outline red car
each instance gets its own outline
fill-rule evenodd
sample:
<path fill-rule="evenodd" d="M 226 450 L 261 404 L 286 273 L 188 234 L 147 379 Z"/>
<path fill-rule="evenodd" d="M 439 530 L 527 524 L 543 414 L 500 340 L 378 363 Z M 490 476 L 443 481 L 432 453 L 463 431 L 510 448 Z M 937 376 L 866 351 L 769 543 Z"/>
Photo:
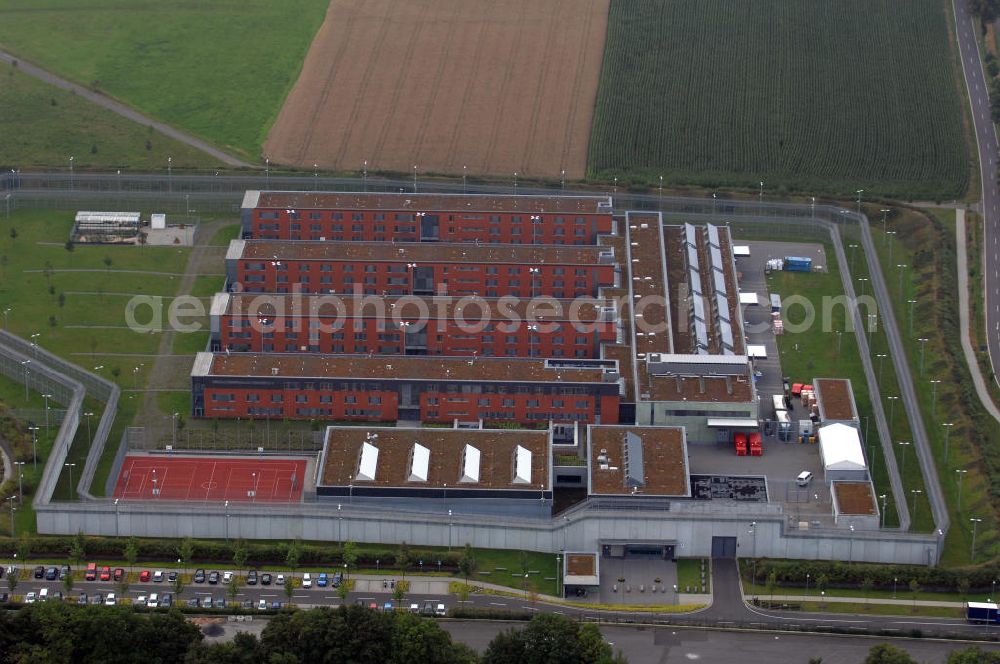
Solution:
<path fill-rule="evenodd" d="M 141 582 L 149 582 L 151 577 L 151 572 L 148 570 L 144 570 L 140 573 L 139 580 Z"/>
<path fill-rule="evenodd" d="M 85 573 L 85 581 L 92 581 L 96 580 L 97 576 L 97 567 L 96 563 L 88 563 Z"/>
<path fill-rule="evenodd" d="M 113 575 L 113 581 L 119 581 L 125 576 L 125 572 L 123 568 L 115 568 Z"/>
<path fill-rule="evenodd" d="M 99 576 L 100 581 L 111 581 L 111 570 L 109 566 L 102 566 L 100 573 L 100 578 Z"/>

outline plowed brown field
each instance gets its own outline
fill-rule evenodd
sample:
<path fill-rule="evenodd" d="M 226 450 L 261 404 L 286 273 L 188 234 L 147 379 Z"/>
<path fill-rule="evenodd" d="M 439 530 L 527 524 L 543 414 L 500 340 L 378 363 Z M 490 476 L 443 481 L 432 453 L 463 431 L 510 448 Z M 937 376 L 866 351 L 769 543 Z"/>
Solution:
<path fill-rule="evenodd" d="M 436 172 L 480 174 L 558 177 L 563 169 L 570 178 L 583 177 L 607 26 L 609 0 L 332 0 L 327 16 L 310 49 L 301 74 L 265 143 L 265 153 L 273 162 L 325 169 L 359 171 L 366 160 L 369 170 Z"/>

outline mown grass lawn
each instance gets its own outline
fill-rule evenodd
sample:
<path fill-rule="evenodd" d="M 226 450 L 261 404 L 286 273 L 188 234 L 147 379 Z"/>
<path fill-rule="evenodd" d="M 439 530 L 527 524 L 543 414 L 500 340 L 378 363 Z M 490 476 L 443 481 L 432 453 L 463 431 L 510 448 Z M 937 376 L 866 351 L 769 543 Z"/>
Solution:
<path fill-rule="evenodd" d="M 297 77 L 312 39 L 323 20 L 328 4 L 327 0 L 216 0 L 194 3 L 177 0 L 107 0 L 97 5 L 69 0 L 0 0 L 0 47 L 85 86 L 101 90 L 151 116 L 206 139 L 251 161 L 260 160 L 260 145 Z"/>
<path fill-rule="evenodd" d="M 177 168 L 214 166 L 217 162 L 207 155 L 147 127 L 134 123 L 75 94 L 55 87 L 22 73 L 13 65 L 1 64 L 0 70 L 0 132 L 0 163 L 25 168 L 44 166 L 68 167 L 69 156 L 74 156 L 74 166 L 81 168 L 93 168 L 144 170 L 164 168 L 169 155 Z"/>

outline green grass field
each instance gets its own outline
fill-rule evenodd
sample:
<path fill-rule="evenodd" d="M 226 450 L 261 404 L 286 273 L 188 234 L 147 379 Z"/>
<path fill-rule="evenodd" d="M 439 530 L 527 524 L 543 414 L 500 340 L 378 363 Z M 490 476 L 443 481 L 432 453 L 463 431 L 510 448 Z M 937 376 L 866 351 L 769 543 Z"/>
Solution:
<path fill-rule="evenodd" d="M 956 198 L 965 193 L 970 170 L 958 87 L 961 77 L 948 42 L 950 4 L 941 0 L 913 0 L 904 9 L 890 0 L 797 1 L 771 0 L 735 4 L 726 0 L 613 0 L 589 154 L 589 175 L 655 184 L 664 175 L 669 183 L 757 188 L 763 179 L 766 192 L 785 189 L 850 194 L 857 189 L 897 197 Z"/>
<path fill-rule="evenodd" d="M 124 168 L 138 170 L 162 168 L 170 155 L 174 165 L 180 168 L 214 165 L 214 160 L 197 150 L 123 118 L 76 95 L 47 84 L 21 73 L 16 67 L 0 65 L 0 117 L 0 162 L 25 167 L 48 165 L 66 166 L 71 155 L 77 167 Z"/>
<path fill-rule="evenodd" d="M 794 382 L 809 382 L 818 377 L 846 378 L 851 380 L 863 432 L 867 427 L 866 419 L 871 417 L 870 396 L 861 363 L 857 342 L 853 331 L 845 331 L 845 311 L 843 307 L 834 307 L 828 324 L 820 320 L 805 332 L 796 333 L 789 331 L 777 338 L 783 373 Z M 806 274 L 793 272 L 775 272 L 768 279 L 770 292 L 785 294 L 798 293 L 810 302 L 818 315 L 822 310 L 823 299 L 840 296 L 844 293 L 836 261 L 830 261 L 827 272 Z M 879 437 L 872 422 L 869 435 L 865 440 L 877 494 L 887 493 L 889 497 L 884 523 L 888 526 L 898 525 L 898 516 L 895 509 Z M 801 322 L 802 311 L 785 311 L 786 324 Z M 827 259 L 832 258 L 832 248 L 825 244 Z M 920 529 L 930 529 L 929 519 L 926 524 L 919 522 Z M 926 518 L 927 507 L 922 510 Z"/>
<path fill-rule="evenodd" d="M 206 139 L 227 150 L 253 161 L 260 159 L 260 146 L 296 78 L 307 50 L 324 17 L 328 4 L 327 0 L 215 0 L 206 4 L 173 0 L 111 0 L 95 5 L 66 0 L 0 0 L 0 47 L 78 83 L 101 90 L 151 116 Z"/>
<path fill-rule="evenodd" d="M 952 525 L 945 541 L 943 563 L 947 565 L 969 564 L 971 555 L 972 525 L 969 518 L 983 519 L 977 526 L 977 563 L 995 559 L 1000 553 L 1000 522 L 996 479 L 1000 471 L 1000 431 L 978 403 L 959 344 L 955 251 L 954 214 L 952 210 L 933 210 L 929 218 L 909 209 L 890 218 L 887 228 L 892 234 L 883 234 L 879 223 L 872 224 L 872 231 L 903 339 L 943 490 L 951 515 Z M 948 455 L 945 461 L 945 428 L 942 423 L 954 424 L 948 437 Z M 914 300 L 912 333 L 910 329 L 909 300 Z M 925 339 L 924 366 L 921 374 L 921 338 Z M 959 500 L 959 470 L 963 471 Z M 898 265 L 904 265 L 901 281 Z M 940 380 L 935 389 L 930 380 Z"/>

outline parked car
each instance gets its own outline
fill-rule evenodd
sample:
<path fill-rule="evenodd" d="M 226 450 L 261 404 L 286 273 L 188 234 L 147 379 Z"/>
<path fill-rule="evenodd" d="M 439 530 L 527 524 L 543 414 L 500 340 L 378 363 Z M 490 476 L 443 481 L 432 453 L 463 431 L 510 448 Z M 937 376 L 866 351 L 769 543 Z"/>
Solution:
<path fill-rule="evenodd" d="M 264 573 L 261 577 L 261 584 L 266 586 L 271 585 L 272 581 L 272 575 L 269 573 Z"/>
<path fill-rule="evenodd" d="M 373 611 L 377 611 L 378 609 L 378 603 L 373 601 L 368 604 L 368 608 Z"/>
<path fill-rule="evenodd" d="M 208 584 L 218 584 L 219 580 L 219 572 L 213 570 L 208 577 Z"/>
<path fill-rule="evenodd" d="M 211 596 L 204 596 L 201 601 L 201 608 L 212 608 L 212 600 Z"/>
<path fill-rule="evenodd" d="M 263 599 L 259 599 L 259 600 L 257 604 L 257 609 L 263 611 L 263 610 L 267 610 L 268 606 L 267 605 L 267 601 Z"/>
<path fill-rule="evenodd" d="M 99 580 L 102 581 L 111 581 L 111 568 L 108 566 L 103 566 L 100 571 Z"/>
<path fill-rule="evenodd" d="M 10 601 L 10 596 L 8 593 L 4 592 L 0 592 L 0 603 L 6 603 Z"/>
<path fill-rule="evenodd" d="M 104 599 L 104 604 L 108 606 L 114 606 L 117 602 L 115 593 L 112 592 L 107 594 Z"/>
<path fill-rule="evenodd" d="M 42 579 L 45 574 L 45 568 L 42 566 L 38 566 L 34 568 L 34 573 L 33 575 L 35 579 Z"/>
<path fill-rule="evenodd" d="M 139 595 L 134 602 L 134 606 L 143 607 L 147 605 L 147 595 Z"/>
<path fill-rule="evenodd" d="M 195 584 L 196 583 L 200 584 L 205 582 L 206 575 L 204 569 L 197 569 L 194 574 L 193 580 Z"/>
<path fill-rule="evenodd" d="M 285 583 L 285 578 L 283 574 L 278 574 L 275 581 L 276 585 L 284 585 Z"/>
<path fill-rule="evenodd" d="M 222 583 L 223 582 L 224 584 L 228 584 L 232 581 L 233 574 L 231 571 L 227 571 L 223 573 Z"/>
<path fill-rule="evenodd" d="M 151 578 L 151 572 L 148 570 L 144 570 L 140 573 L 139 578 L 139 582 L 149 582 Z"/>
<path fill-rule="evenodd" d="M 60 568 L 59 577 L 58 575 L 59 580 L 64 580 L 68 576 L 72 574 L 71 566 L 65 564 Z"/>
<path fill-rule="evenodd" d="M 276 600 L 275 600 L 271 602 L 270 608 L 273 610 L 279 610 L 282 606 L 281 602 Z"/>
<path fill-rule="evenodd" d="M 84 605 L 88 604 L 88 595 L 85 591 L 78 594 L 78 599 L 77 604 Z"/>
<path fill-rule="evenodd" d="M 343 581 L 343 577 L 342 573 L 338 572 L 333 575 L 332 583 L 332 587 L 337 588 L 341 585 Z"/>
<path fill-rule="evenodd" d="M 37 598 L 39 602 L 43 602 L 49 599 L 49 588 L 42 588 L 38 593 Z"/>
<path fill-rule="evenodd" d="M 189 598 L 186 603 L 187 607 L 192 608 L 197 608 L 201 605 L 199 599 L 195 598 Z"/>
<path fill-rule="evenodd" d="M 151 593 L 147 601 L 147 606 L 151 608 L 157 608 L 159 605 L 159 598 L 157 593 Z"/>
<path fill-rule="evenodd" d="M 173 595 L 170 593 L 165 593 L 159 602 L 159 607 L 164 608 L 170 608 L 173 603 Z"/>
<path fill-rule="evenodd" d="M 222 609 L 226 608 L 226 601 L 224 597 L 220 595 L 214 599 L 214 608 Z"/>
<path fill-rule="evenodd" d="M 421 614 L 428 616 L 434 615 L 434 602 L 430 600 L 425 600 L 421 610 Z"/>
<path fill-rule="evenodd" d="M 312 587 L 312 578 L 310 572 L 304 572 L 302 579 L 302 588 L 307 589 Z"/>
<path fill-rule="evenodd" d="M 2 566 L 0 566 L 0 579 L 2 579 L 6 568 Z"/>
<path fill-rule="evenodd" d="M 243 600 L 241 604 L 241 608 L 246 609 L 252 609 L 254 605 L 252 600 L 247 599 L 249 600 Z"/>
<path fill-rule="evenodd" d="M 64 597 L 61 591 L 56 590 L 49 593 L 49 600 L 53 601 L 62 602 Z"/>
<path fill-rule="evenodd" d="M 447 611 L 446 607 L 444 603 L 438 603 L 435 611 L 435 615 L 440 616 L 447 616 Z"/>
<path fill-rule="evenodd" d="M 164 574 L 162 570 L 158 570 L 153 573 L 152 578 L 153 582 L 159 583 L 163 581 L 164 577 Z"/>
<path fill-rule="evenodd" d="M 383 605 L 383 611 L 387 613 L 392 612 L 393 610 L 393 606 L 391 601 L 386 601 Z"/>
<path fill-rule="evenodd" d="M 178 574 L 176 571 L 170 571 L 167 575 L 167 581 L 171 583 L 173 583 L 176 581 Z"/>
<path fill-rule="evenodd" d="M 24 602 L 26 604 L 36 603 L 37 598 L 37 593 L 34 591 L 30 591 L 25 595 Z"/>
<path fill-rule="evenodd" d="M 418 603 L 412 602 L 414 603 L 410 603 L 409 608 L 409 612 L 414 614 L 419 613 L 420 608 Z"/>
<path fill-rule="evenodd" d="M 85 581 L 92 581 L 96 580 L 97 574 L 97 567 L 96 563 L 88 563 L 85 572 Z"/>
<path fill-rule="evenodd" d="M 52 581 L 59 579 L 59 569 L 53 566 L 48 568 L 45 572 L 45 580 Z"/>
<path fill-rule="evenodd" d="M 328 577 L 326 572 L 320 572 L 317 578 L 316 583 L 318 587 L 327 587 L 328 583 Z"/>
<path fill-rule="evenodd" d="M 250 570 L 247 575 L 246 580 L 246 585 L 257 585 L 258 581 L 258 575 L 256 570 Z"/>
<path fill-rule="evenodd" d="M 125 570 L 122 568 L 115 568 L 113 574 L 113 578 L 115 582 L 122 580 L 125 576 Z"/>
<path fill-rule="evenodd" d="M 93 594 L 90 599 L 90 605 L 102 605 L 104 600 L 103 594 L 98 592 Z"/>

